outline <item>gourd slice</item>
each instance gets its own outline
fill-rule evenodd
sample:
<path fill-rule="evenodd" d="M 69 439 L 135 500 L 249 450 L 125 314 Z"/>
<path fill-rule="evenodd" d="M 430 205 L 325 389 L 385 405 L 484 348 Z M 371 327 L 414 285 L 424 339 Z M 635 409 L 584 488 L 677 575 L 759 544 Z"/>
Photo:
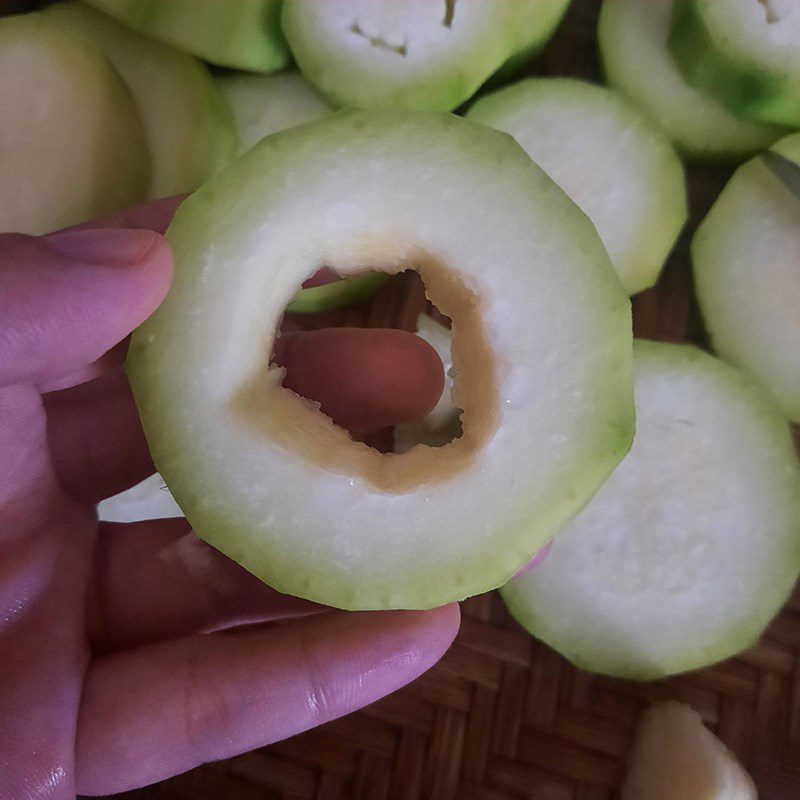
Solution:
<path fill-rule="evenodd" d="M 800 424 L 800 244 L 800 194 L 794 194 L 771 169 L 763 157 L 757 157 L 739 168 L 719 197 L 694 236 L 692 251 L 694 279 L 700 308 L 715 349 L 723 356 L 758 377 L 772 392 L 792 420 Z M 800 134 L 794 134 L 772 147 L 796 166 L 796 174 L 800 176 Z"/>
<path fill-rule="evenodd" d="M 675 145 L 691 161 L 736 161 L 765 148 L 789 131 L 783 128 L 737 117 L 718 100 L 688 84 L 682 75 L 669 50 L 668 44 L 674 0 L 603 0 L 598 30 L 600 54 L 609 83 L 627 94 L 664 129 Z"/>
<path fill-rule="evenodd" d="M 205 66 L 192 56 L 141 35 L 83 3 L 70 1 L 49 7 L 45 12 L 63 29 L 100 49 L 113 65 L 130 90 L 143 123 L 152 162 L 152 171 L 148 194 L 152 199 L 192 191 L 229 162 L 234 156 L 236 139 L 231 115 Z"/>
<path fill-rule="evenodd" d="M 688 216 L 683 166 L 663 133 L 624 96 L 613 90 L 570 78 L 528 78 L 481 98 L 469 109 L 468 118 L 510 133 L 529 154 L 587 215 L 594 224 L 629 295 L 653 286 Z"/>
<path fill-rule="evenodd" d="M 321 117 L 332 111 L 298 71 L 272 75 L 229 74 L 217 77 L 217 84 L 232 110 L 239 142 L 239 154 L 243 153 L 265 136 Z"/>
<path fill-rule="evenodd" d="M 489 2 L 432 2 L 420 0 L 285 0 L 282 17 L 284 31 L 294 56 L 303 74 L 336 106 L 451 110 L 470 98 L 482 84 L 504 65 L 512 69 L 524 57 L 530 57 L 547 41 L 567 7 L 569 0 L 493 0 Z"/>
<path fill-rule="evenodd" d="M 699 714 L 688 706 L 672 701 L 654 704 L 644 712 L 637 725 L 630 766 L 621 794 L 622 800 L 756 800 L 757 794 L 753 782 L 723 743 L 706 728 Z"/>
<path fill-rule="evenodd" d="M 280 26 L 281 0 L 244 0 L 233 2 L 229 0 L 87 0 L 90 4 L 136 30 L 217 65 L 256 72 L 270 72 L 280 69 L 289 63 L 290 57 Z"/>
<path fill-rule="evenodd" d="M 80 40 L 67 35 L 41 12 L 0 19 L 0 231 L 41 234 L 108 214 L 144 199 L 149 179 L 150 164 L 143 132 L 135 105 L 122 81 L 106 59 L 96 50 L 82 47 Z"/>
<path fill-rule="evenodd" d="M 587 501 L 626 452 L 632 437 L 630 306 L 591 223 L 509 136 L 447 114 L 349 111 L 269 136 L 182 204 L 168 233 L 176 258 L 175 282 L 160 309 L 134 335 L 127 368 L 155 464 L 198 534 L 277 589 L 343 608 L 426 608 L 484 591 L 504 583 Z M 417 269 L 436 307 L 453 320 L 453 402 L 463 410 L 463 435 L 444 448 L 417 447 L 404 454 L 382 454 L 352 439 L 308 402 L 280 386 L 283 371 L 268 364 L 279 320 L 296 286 L 324 265 L 344 274 L 371 269 L 389 272 Z"/>
<path fill-rule="evenodd" d="M 763 387 L 733 367 L 691 346 L 636 341 L 634 348 L 634 387 L 637 417 L 636 439 L 628 456 L 585 509 L 556 536 L 550 554 L 537 568 L 511 581 L 501 592 L 510 610 L 525 628 L 585 670 L 645 681 L 699 668 L 737 654 L 753 644 L 787 598 L 800 572 L 800 466 L 787 422 Z"/>
<path fill-rule="evenodd" d="M 720 101 L 738 115 L 797 128 L 800 124 L 800 4 L 792 0 L 691 0 L 676 4 L 670 39 L 670 49 L 682 72 L 690 84 Z"/>

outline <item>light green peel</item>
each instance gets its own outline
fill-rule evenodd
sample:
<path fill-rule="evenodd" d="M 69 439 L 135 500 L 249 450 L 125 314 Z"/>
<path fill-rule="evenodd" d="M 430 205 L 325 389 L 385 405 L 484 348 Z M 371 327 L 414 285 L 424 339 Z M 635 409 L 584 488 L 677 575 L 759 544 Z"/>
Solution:
<path fill-rule="evenodd" d="M 764 149 L 787 132 L 784 128 L 737 117 L 718 100 L 687 84 L 668 48 L 673 0 L 604 0 L 598 27 L 599 48 L 606 76 L 610 84 L 624 92 L 662 127 L 679 150 L 691 161 L 736 161 Z M 746 0 L 755 6 L 757 0 Z"/>

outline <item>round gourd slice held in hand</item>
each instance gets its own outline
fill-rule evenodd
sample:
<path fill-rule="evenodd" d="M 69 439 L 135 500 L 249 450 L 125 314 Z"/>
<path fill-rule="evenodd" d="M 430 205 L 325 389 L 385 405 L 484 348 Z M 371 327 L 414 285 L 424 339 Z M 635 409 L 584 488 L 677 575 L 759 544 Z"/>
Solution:
<path fill-rule="evenodd" d="M 0 231 L 41 234 L 111 213 L 145 199 L 151 165 L 142 128 L 134 102 L 117 73 L 99 52 L 81 46 L 80 40 L 67 35 L 42 12 L 0 19 Z"/>
<path fill-rule="evenodd" d="M 762 386 L 734 368 L 691 346 L 638 341 L 634 342 L 634 389 L 638 427 L 632 450 L 586 508 L 556 536 L 550 554 L 536 568 L 515 579 L 502 589 L 503 598 L 514 616 L 525 628 L 583 669 L 642 681 L 699 668 L 726 658 L 752 646 L 788 596 L 800 572 L 800 466 L 787 422 Z"/>
<path fill-rule="evenodd" d="M 45 13 L 63 29 L 101 50 L 117 71 L 131 92 L 142 120 L 152 162 L 152 169 L 148 195 L 153 199 L 184 193 L 195 189 L 234 158 L 236 139 L 231 115 L 205 66 L 192 56 L 141 35 L 81 2 L 67 2 L 48 7 Z"/>
<path fill-rule="evenodd" d="M 155 464 L 198 534 L 280 591 L 345 608 L 427 608 L 493 588 L 507 580 L 589 499 L 627 451 L 633 431 L 630 308 L 596 232 L 583 214 L 507 135 L 447 114 L 349 111 L 267 137 L 182 204 L 168 233 L 177 261 L 171 293 L 153 317 L 133 335 L 127 368 Z M 418 270 L 433 303 L 453 321 L 453 402 L 462 409 L 463 436 L 442 448 L 417 447 L 404 454 L 382 454 L 353 439 L 306 400 L 281 387 L 282 370 L 268 366 L 282 312 L 299 284 L 323 265 L 340 272 Z"/>
<path fill-rule="evenodd" d="M 760 379 L 772 392 L 792 420 L 800 422 L 800 135 L 796 133 L 774 145 L 772 150 L 740 167 L 721 194 L 695 235 L 692 245 L 694 279 L 700 308 L 714 347 L 722 356 L 739 365 Z"/>
<path fill-rule="evenodd" d="M 532 57 L 549 39 L 567 7 L 569 0 L 493 0 L 489 2 L 432 2 L 418 0 L 285 0 L 282 16 L 284 32 L 301 71 L 335 106 L 452 110 L 471 97 L 484 82 L 510 61 L 517 65 L 522 57 Z"/>
<path fill-rule="evenodd" d="M 508 132 L 588 216 L 597 230 L 625 289 L 632 295 L 653 285 L 688 216 L 683 166 L 664 134 L 625 97 L 613 90 L 571 78 L 530 78 L 480 98 L 468 111 L 467 118 Z"/>
<path fill-rule="evenodd" d="M 716 99 L 690 86 L 683 77 L 669 50 L 670 23 L 674 4 L 673 0 L 603 0 L 598 30 L 599 46 L 606 77 L 611 84 L 627 94 L 664 129 L 675 145 L 689 159 L 699 161 L 735 161 L 765 148 L 786 133 L 786 129 L 738 118 Z"/>
<path fill-rule="evenodd" d="M 800 123 L 800 4 L 795 0 L 691 0 L 676 4 L 670 39 L 670 49 L 679 67 L 689 83 L 717 99 L 737 114 L 767 122 L 798 127 Z"/>
<path fill-rule="evenodd" d="M 282 68 L 290 62 L 290 55 L 280 27 L 281 0 L 169 0 L 86 0 L 92 5 L 142 33 L 160 40 L 217 65 L 255 72 L 271 72 Z"/>
<path fill-rule="evenodd" d="M 271 75 L 231 74 L 217 77 L 217 84 L 232 110 L 239 141 L 239 153 L 243 153 L 265 136 L 301 124 L 312 121 L 330 113 L 331 109 L 297 71 Z"/>

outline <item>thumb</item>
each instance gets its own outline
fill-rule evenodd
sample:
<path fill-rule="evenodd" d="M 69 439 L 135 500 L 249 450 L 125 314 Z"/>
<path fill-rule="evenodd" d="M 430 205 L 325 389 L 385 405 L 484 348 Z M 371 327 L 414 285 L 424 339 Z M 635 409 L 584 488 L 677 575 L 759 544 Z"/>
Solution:
<path fill-rule="evenodd" d="M 150 230 L 95 229 L 61 232 L 38 238 L 14 234 L 0 235 L 0 386 L 15 383 L 31 383 L 38 386 L 80 369 L 96 360 L 147 318 L 158 306 L 168 290 L 172 274 L 172 254 L 165 239 Z"/>

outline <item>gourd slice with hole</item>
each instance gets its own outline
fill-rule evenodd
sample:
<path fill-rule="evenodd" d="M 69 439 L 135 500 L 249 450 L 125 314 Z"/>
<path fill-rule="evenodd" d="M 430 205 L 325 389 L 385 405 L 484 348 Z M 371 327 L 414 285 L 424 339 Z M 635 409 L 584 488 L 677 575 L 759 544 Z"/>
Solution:
<path fill-rule="evenodd" d="M 493 0 L 489 2 L 431 2 L 411 0 L 285 0 L 282 16 L 283 28 L 293 54 L 303 74 L 336 106 L 452 110 L 468 99 L 501 67 L 512 71 L 541 48 L 553 32 L 568 4 L 568 0 Z"/>
<path fill-rule="evenodd" d="M 688 84 L 681 73 L 669 50 L 668 44 L 674 0 L 603 0 L 598 29 L 599 50 L 608 82 L 625 93 L 661 126 L 679 150 L 689 159 L 695 161 L 736 161 L 765 148 L 789 131 L 784 128 L 737 117 L 718 100 Z"/>
<path fill-rule="evenodd" d="M 800 4 L 792 0 L 693 0 L 676 4 L 670 38 L 670 51 L 689 84 L 717 99 L 736 114 L 765 122 L 800 127 Z"/>
<path fill-rule="evenodd" d="M 633 434 L 630 307 L 596 232 L 583 214 L 507 135 L 447 114 L 349 111 L 267 137 L 182 204 L 167 234 L 177 258 L 174 284 L 160 309 L 134 335 L 126 367 L 156 465 L 198 534 L 277 589 L 346 609 L 426 608 L 484 591 L 504 583 L 588 500 L 627 451 Z M 382 454 L 354 440 L 309 402 L 281 387 L 282 371 L 268 365 L 281 314 L 298 285 L 323 265 L 341 272 L 418 270 L 434 305 L 453 320 L 453 403 L 463 409 L 463 436 L 443 448 L 416 447 L 404 454 Z"/>

